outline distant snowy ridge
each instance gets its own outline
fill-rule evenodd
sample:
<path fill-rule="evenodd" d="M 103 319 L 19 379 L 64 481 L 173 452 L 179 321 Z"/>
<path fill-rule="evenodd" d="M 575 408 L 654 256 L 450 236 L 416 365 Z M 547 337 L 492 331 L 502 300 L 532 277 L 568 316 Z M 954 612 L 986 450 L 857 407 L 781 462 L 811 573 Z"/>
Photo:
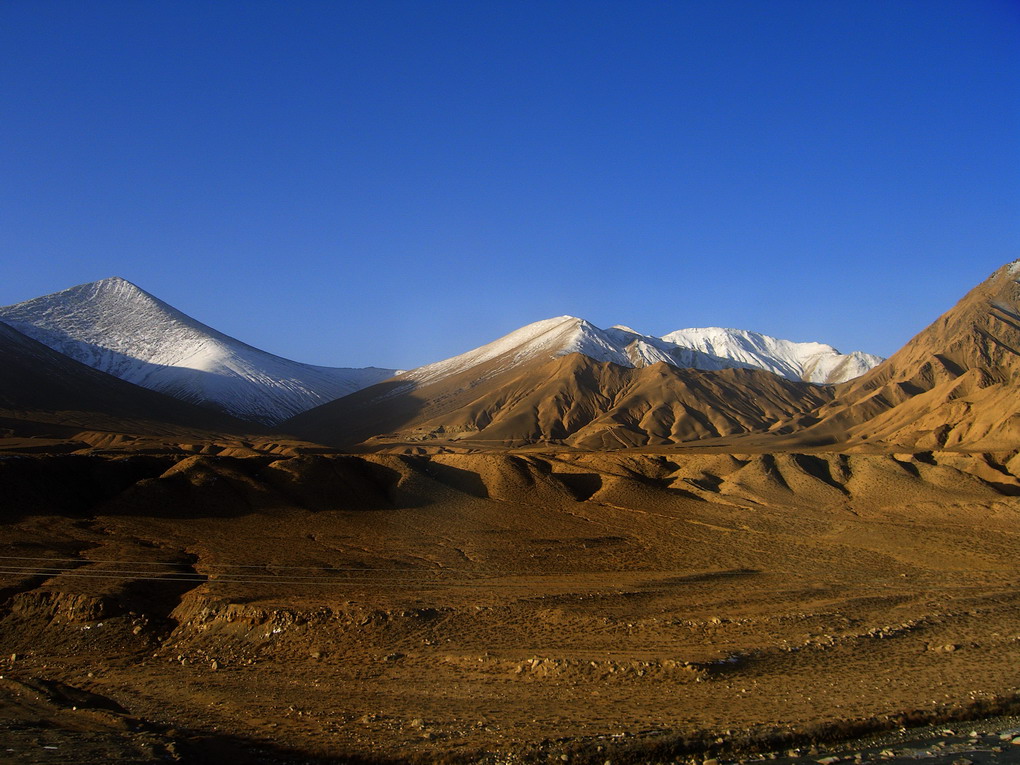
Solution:
<path fill-rule="evenodd" d="M 744 330 L 711 327 L 676 330 L 663 336 L 662 340 L 675 345 L 726 359 L 751 368 L 761 368 L 791 379 L 799 379 L 814 383 L 839 383 L 858 377 L 885 360 L 881 357 L 859 351 L 842 354 L 832 346 L 817 342 L 794 342 Z"/>
<path fill-rule="evenodd" d="M 240 418 L 266 424 L 276 424 L 296 414 L 393 376 L 395 370 L 370 367 L 362 369 L 334 368 L 299 363 L 262 351 L 206 326 L 123 279 L 114 276 L 0 309 L 0 318 L 24 334 L 76 360 L 127 381 L 191 402 L 212 406 Z"/>
<path fill-rule="evenodd" d="M 577 317 L 563 316 L 536 322 L 472 351 L 406 372 L 372 367 L 360 369 L 334 368 L 302 364 L 262 351 L 206 326 L 123 279 L 115 277 L 83 285 L 0 309 L 0 319 L 24 334 L 80 362 L 127 381 L 193 403 L 204 404 L 249 421 L 272 425 L 315 407 L 397 375 L 404 385 L 394 385 L 391 395 L 407 387 L 433 382 L 496 360 L 484 374 L 496 374 L 535 358 L 550 358 L 577 352 L 601 362 L 636 368 L 662 362 L 675 367 L 714 370 L 736 367 L 763 369 L 792 380 L 831 384 L 858 377 L 883 359 L 856 351 L 845 355 L 822 343 L 797 343 L 743 330 L 709 328 L 677 330 L 662 337 L 646 336 L 622 325 L 603 330 Z"/>
<path fill-rule="evenodd" d="M 662 362 L 675 367 L 714 370 L 736 367 L 762 369 L 789 379 L 818 383 L 838 383 L 857 377 L 883 361 L 881 357 L 856 351 L 844 355 L 831 346 L 815 342 L 798 343 L 744 330 L 716 328 L 698 328 L 677 330 L 662 337 L 644 335 L 622 325 L 603 330 L 582 319 L 570 316 L 561 316 L 527 325 L 493 342 L 446 360 L 423 366 L 402 374 L 400 378 L 421 384 L 432 383 L 496 359 L 501 359 L 500 369 L 512 368 L 536 357 L 555 357 L 577 352 L 601 362 L 610 362 L 627 367 L 640 367 Z"/>

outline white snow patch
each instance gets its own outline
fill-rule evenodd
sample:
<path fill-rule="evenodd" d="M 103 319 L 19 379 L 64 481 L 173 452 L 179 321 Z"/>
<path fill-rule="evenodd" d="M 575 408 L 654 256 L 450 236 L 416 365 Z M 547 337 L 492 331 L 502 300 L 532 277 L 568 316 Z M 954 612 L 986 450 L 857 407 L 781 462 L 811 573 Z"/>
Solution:
<path fill-rule="evenodd" d="M 83 285 L 0 309 L 0 318 L 32 338 L 76 360 L 133 383 L 194 403 L 206 404 L 251 421 L 274 424 L 299 413 L 392 376 L 395 370 L 374 368 L 354 369 L 324 367 L 299 363 L 259 350 L 206 326 L 123 279 L 115 277 Z"/>
<path fill-rule="evenodd" d="M 737 367 L 763 369 L 789 379 L 820 383 L 840 382 L 859 376 L 883 361 L 881 357 L 859 352 L 841 354 L 831 346 L 816 342 L 798 343 L 747 331 L 714 327 L 677 330 L 662 337 L 648 336 L 620 324 L 605 331 L 578 317 L 561 316 L 527 325 L 495 341 L 458 356 L 411 370 L 401 377 L 423 384 L 434 382 L 499 358 L 498 371 L 509 369 L 536 357 L 551 358 L 576 352 L 598 361 L 634 368 L 663 362 L 675 367 L 714 370 Z"/>
<path fill-rule="evenodd" d="M 733 365 L 764 369 L 793 380 L 803 380 L 815 383 L 837 383 L 859 376 L 882 361 L 881 357 L 856 351 L 846 355 L 827 344 L 815 342 L 793 342 L 745 330 L 710 327 L 678 330 L 663 336 L 663 340 L 730 361 Z"/>

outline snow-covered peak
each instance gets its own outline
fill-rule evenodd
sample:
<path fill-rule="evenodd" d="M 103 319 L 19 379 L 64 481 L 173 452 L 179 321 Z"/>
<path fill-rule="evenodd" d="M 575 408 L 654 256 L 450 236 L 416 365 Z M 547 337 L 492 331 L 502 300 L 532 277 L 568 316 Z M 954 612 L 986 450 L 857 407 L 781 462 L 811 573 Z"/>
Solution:
<path fill-rule="evenodd" d="M 395 369 L 340 369 L 302 364 L 261 351 L 201 323 L 122 278 L 111 277 L 0 309 L 0 319 L 32 338 L 76 360 L 130 382 L 192 402 L 210 405 L 244 419 L 270 424 L 395 375 Z M 509 369 L 533 359 L 580 353 L 598 361 L 633 367 L 664 363 L 677 367 L 710 370 L 739 367 L 764 369 L 794 380 L 838 382 L 856 377 L 882 361 L 879 357 L 857 352 L 845 355 L 822 343 L 796 343 L 746 331 L 713 327 L 678 330 L 662 337 L 648 336 L 622 324 L 604 330 L 579 317 L 560 316 L 530 324 L 469 352 L 400 374 L 399 379 L 418 384 L 431 382 L 489 363 L 486 375 Z"/>
<path fill-rule="evenodd" d="M 512 368 L 530 359 L 540 355 L 551 357 L 573 352 L 593 354 L 593 358 L 602 356 L 611 349 L 608 345 L 600 343 L 599 330 L 583 319 L 565 315 L 532 323 L 516 330 L 494 341 L 467 352 L 442 361 L 422 366 L 405 373 L 400 377 L 426 383 L 447 377 L 496 359 L 502 359 L 501 368 Z"/>
<path fill-rule="evenodd" d="M 747 331 L 714 327 L 678 330 L 662 337 L 645 335 L 621 324 L 604 330 L 578 317 L 561 316 L 527 325 L 495 341 L 458 356 L 411 370 L 401 377 L 421 383 L 433 382 L 497 359 L 500 371 L 512 368 L 534 358 L 550 358 L 577 352 L 596 360 L 631 367 L 639 367 L 663 362 L 675 367 L 714 370 L 736 367 L 763 369 L 790 379 L 821 383 L 840 382 L 858 376 L 882 361 L 880 357 L 858 352 L 844 355 L 824 343 L 797 343 Z"/>
<path fill-rule="evenodd" d="M 882 357 L 856 352 L 845 356 L 828 344 L 816 342 L 795 342 L 745 330 L 715 327 L 681 329 L 664 335 L 662 339 L 675 345 L 730 360 L 737 365 L 765 369 L 790 379 L 799 379 L 816 383 L 837 383 L 858 376 L 882 361 Z"/>
<path fill-rule="evenodd" d="M 0 318 L 34 339 L 78 361 L 128 381 L 188 401 L 210 405 L 244 419 L 270 424 L 392 376 L 395 370 L 330 368 L 303 364 L 264 352 L 203 324 L 120 277 L 110 277 L 0 309 Z"/>
<path fill-rule="evenodd" d="M 150 298 L 154 298 L 136 285 L 129 281 L 119 276 L 112 276 L 89 283 L 70 288 L 55 294 L 68 293 L 85 289 L 89 289 L 99 292 L 117 292 L 129 295 L 144 295 Z"/>

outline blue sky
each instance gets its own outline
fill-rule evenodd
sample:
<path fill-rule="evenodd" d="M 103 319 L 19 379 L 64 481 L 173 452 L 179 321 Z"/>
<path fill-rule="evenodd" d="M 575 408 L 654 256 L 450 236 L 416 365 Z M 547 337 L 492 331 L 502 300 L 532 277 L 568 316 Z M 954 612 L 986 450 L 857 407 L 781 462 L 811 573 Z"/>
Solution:
<path fill-rule="evenodd" d="M 620 2 L 444 2 L 136 2 L 4 0 L 0 10 L 0 305 L 108 276 L 121 275 L 200 320 L 251 344 L 297 360 L 330 365 L 411 367 L 461 352 L 532 321 L 561 314 L 580 315 L 603 327 L 621 323 L 654 335 L 689 326 L 723 325 L 889 355 L 999 265 L 1020 256 L 1020 6 L 1012 0 Z"/>

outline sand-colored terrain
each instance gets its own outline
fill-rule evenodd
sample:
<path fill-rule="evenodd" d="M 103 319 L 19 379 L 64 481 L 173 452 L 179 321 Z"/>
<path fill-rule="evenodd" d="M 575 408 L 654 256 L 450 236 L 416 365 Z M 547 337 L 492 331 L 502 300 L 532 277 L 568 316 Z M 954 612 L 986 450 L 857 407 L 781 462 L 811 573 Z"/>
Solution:
<path fill-rule="evenodd" d="M 406 385 L 396 378 L 295 417 L 277 434 L 128 385 L 0 329 L 0 539 L 0 753 L 12 762 L 306 762 L 315 758 L 353 762 L 661 762 L 750 757 L 752 752 L 797 750 L 816 759 L 823 742 L 920 723 L 971 719 L 1020 709 L 1020 287 L 1017 262 L 1001 269 L 892 357 L 855 381 L 819 388 L 752 370 L 692 371 L 654 365 L 634 370 L 572 354 L 509 366 L 497 358 L 432 384 Z"/>
<path fill-rule="evenodd" d="M 503 357 L 431 383 L 404 382 L 398 377 L 296 416 L 280 427 L 312 441 L 343 448 L 358 447 L 376 451 L 407 443 L 424 450 L 443 448 L 487 450 L 551 444 L 594 450 L 680 443 L 766 430 L 771 424 L 804 414 L 831 400 L 829 388 L 792 381 L 762 370 L 736 369 L 709 371 L 675 368 L 664 363 L 638 368 L 630 368 L 573 353 L 555 358 L 537 358 L 510 368 Z"/>
<path fill-rule="evenodd" d="M 575 352 L 554 358 L 537 355 L 521 363 L 512 351 L 436 380 L 398 377 L 302 413 L 281 425 L 283 430 L 308 440 L 344 449 L 422 452 L 564 447 L 589 450 L 712 444 L 767 451 L 826 448 L 833 450 L 962 449 L 1005 452 L 1020 445 L 1020 261 L 1002 267 L 891 357 L 858 378 L 831 387 L 790 381 L 760 370 L 732 369 L 709 371 L 675 368 L 662 363 L 634 369 L 597 361 Z"/>
<path fill-rule="evenodd" d="M 807 416 L 776 425 L 774 430 L 788 434 L 788 443 L 830 443 L 845 448 L 864 443 L 879 443 L 923 449 L 958 448 L 985 450 L 1014 449 L 1020 442 L 1020 281 L 1020 260 L 1000 268 L 886 361 L 863 376 L 834 387 L 832 399 Z"/>
<path fill-rule="evenodd" d="M 590 761 L 659 761 L 766 746 L 810 746 L 809 739 L 1002 708 L 1017 693 L 1019 659 L 1020 461 L 1013 453 L 824 454 L 570 453 L 553 454 L 306 456 L 65 456 L 0 460 L 7 501 L 0 539 L 4 573 L 0 624 L 7 716 L 0 726 L 16 757 L 90 746 L 109 760 L 246 751 L 258 762 L 310 756 L 438 760 L 560 757 Z M 34 713 L 46 726 L 25 725 Z"/>

